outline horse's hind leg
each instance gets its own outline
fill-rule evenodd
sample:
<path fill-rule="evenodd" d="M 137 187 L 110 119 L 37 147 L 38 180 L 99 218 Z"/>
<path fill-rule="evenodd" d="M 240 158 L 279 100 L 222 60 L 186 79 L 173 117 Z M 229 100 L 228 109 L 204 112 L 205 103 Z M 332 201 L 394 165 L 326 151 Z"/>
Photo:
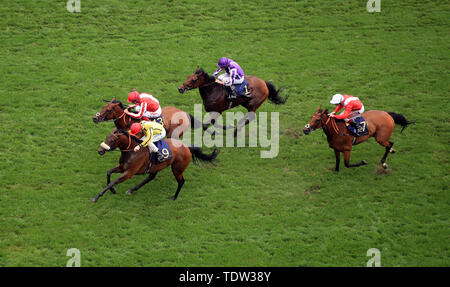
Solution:
<path fill-rule="evenodd" d="M 107 184 L 110 184 L 111 175 L 112 173 L 116 173 L 120 172 L 120 165 L 117 165 L 117 166 L 111 169 L 107 172 Z M 110 190 L 114 195 L 116 192 L 115 188 L 113 187 L 111 187 Z"/>
<path fill-rule="evenodd" d="M 146 184 L 155 178 L 157 173 L 155 173 L 157 172 L 149 174 L 149 175 L 145 180 L 136 186 L 127 191 L 126 193 L 130 195 L 134 193 L 134 191 L 138 190 L 139 189 Z"/>
<path fill-rule="evenodd" d="M 256 118 L 256 116 L 254 112 L 248 112 L 243 118 L 239 120 L 236 128 L 234 131 L 234 137 L 236 137 L 238 132 L 246 125 L 252 121 Z"/>
<path fill-rule="evenodd" d="M 395 152 L 392 148 L 392 147 L 394 144 L 393 142 L 389 141 L 389 145 L 385 147 L 385 152 L 383 158 L 381 159 L 382 167 L 385 169 L 387 169 L 386 159 L 388 154 L 390 153 L 394 153 Z"/>
<path fill-rule="evenodd" d="M 177 175 L 175 176 L 178 183 L 178 186 L 175 194 L 169 199 L 176 200 L 181 189 L 184 184 L 185 181 L 183 176 L 182 175 L 178 176 Z"/>
<path fill-rule="evenodd" d="M 359 163 L 355 164 L 350 164 L 350 155 L 351 151 L 344 151 L 344 163 L 347 168 L 358 167 L 362 165 L 366 165 L 368 163 L 364 160 Z"/>

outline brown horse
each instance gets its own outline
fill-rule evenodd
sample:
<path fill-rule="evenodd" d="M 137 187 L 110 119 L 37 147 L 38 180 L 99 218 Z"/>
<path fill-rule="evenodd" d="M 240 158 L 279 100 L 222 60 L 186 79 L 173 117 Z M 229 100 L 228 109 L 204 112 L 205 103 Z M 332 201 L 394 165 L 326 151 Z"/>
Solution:
<path fill-rule="evenodd" d="M 215 149 L 212 154 L 208 155 L 203 153 L 201 149 L 197 147 L 188 147 L 178 140 L 172 138 L 166 140 L 172 152 L 173 157 L 159 164 L 154 164 L 150 165 L 150 152 L 148 148 L 142 148 L 135 152 L 133 148 L 142 142 L 134 136 L 129 135 L 127 131 L 117 130 L 106 137 L 106 139 L 98 150 L 98 154 L 102 155 L 109 151 L 119 148 L 121 152 L 121 156 L 118 165 L 107 172 L 107 187 L 91 200 L 96 203 L 100 197 L 109 189 L 112 193 L 116 193 L 114 186 L 122 182 L 131 178 L 135 175 L 149 174 L 145 180 L 133 188 L 127 191 L 127 194 L 131 194 L 155 178 L 156 174 L 169 166 L 172 166 L 172 171 L 178 183 L 178 186 L 175 195 L 170 199 L 176 200 L 181 189 L 185 181 L 183 175 L 191 160 L 191 156 L 194 160 L 199 159 L 205 161 L 212 161 L 217 157 L 218 151 Z M 112 173 L 121 173 L 123 174 L 112 183 L 110 179 Z"/>
<path fill-rule="evenodd" d="M 251 98 L 245 97 L 229 100 L 227 98 L 227 90 L 225 86 L 215 82 L 215 78 L 207 74 L 204 70 L 197 68 L 177 90 L 181 93 L 193 89 L 198 88 L 203 101 L 206 112 L 210 113 L 210 122 L 202 124 L 204 131 L 211 124 L 218 128 L 228 129 L 234 127 L 217 126 L 215 121 L 224 111 L 240 105 L 246 108 L 248 112 L 238 123 L 234 133 L 235 137 L 239 130 L 251 121 L 255 119 L 255 112 L 267 98 L 277 105 L 286 103 L 287 97 L 283 98 L 279 97 L 279 92 L 272 83 L 263 80 L 255 76 L 244 76 L 250 86 Z"/>
<path fill-rule="evenodd" d="M 340 155 L 341 151 L 344 155 L 344 163 L 347 168 L 356 167 L 368 164 L 364 160 L 356 164 L 350 164 L 350 155 L 352 146 L 363 142 L 372 136 L 381 145 L 385 147 L 385 153 L 381 160 L 382 166 L 385 170 L 387 168 L 386 159 L 388 154 L 396 152 L 392 148 L 394 143 L 389 140 L 394 129 L 395 124 L 399 124 L 403 127 L 401 133 L 408 125 L 414 123 L 407 120 L 402 114 L 398 114 L 391 112 L 380 111 L 374 110 L 368 111 L 362 114 L 366 121 L 369 131 L 368 135 L 355 138 L 347 129 L 346 124 L 343 120 L 337 120 L 328 116 L 328 110 L 322 110 L 320 105 L 318 110 L 313 114 L 309 123 L 304 127 L 303 131 L 305 135 L 321 127 L 326 135 L 330 148 L 334 149 L 336 160 L 336 164 L 335 171 L 339 171 Z"/>
<path fill-rule="evenodd" d="M 183 134 L 190 126 L 193 127 L 196 120 L 193 116 L 173 106 L 167 106 L 162 109 L 162 114 L 165 130 L 166 128 L 167 137 L 181 138 Z M 114 99 L 110 101 L 104 100 L 107 104 L 93 117 L 93 120 L 96 124 L 101 122 L 113 120 L 117 129 L 122 130 L 129 129 L 132 123 L 141 121 L 128 115 L 124 112 L 127 107 L 118 100 Z"/>

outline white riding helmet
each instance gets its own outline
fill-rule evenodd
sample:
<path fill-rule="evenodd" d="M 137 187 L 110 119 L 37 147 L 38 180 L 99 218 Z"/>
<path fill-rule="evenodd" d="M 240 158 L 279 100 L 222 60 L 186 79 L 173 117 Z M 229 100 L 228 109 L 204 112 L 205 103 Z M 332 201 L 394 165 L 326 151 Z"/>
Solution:
<path fill-rule="evenodd" d="M 344 98 L 342 94 L 337 94 L 333 95 L 333 96 L 330 102 L 332 104 L 340 104 L 343 100 Z"/>

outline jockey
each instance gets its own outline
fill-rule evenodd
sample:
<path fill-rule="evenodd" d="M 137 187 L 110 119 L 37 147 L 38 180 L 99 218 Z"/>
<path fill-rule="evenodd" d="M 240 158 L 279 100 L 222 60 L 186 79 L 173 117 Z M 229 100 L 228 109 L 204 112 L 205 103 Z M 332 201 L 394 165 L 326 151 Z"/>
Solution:
<path fill-rule="evenodd" d="M 352 124 L 357 132 L 359 129 L 358 125 L 352 120 L 361 115 L 364 111 L 364 106 L 359 98 L 348 95 L 335 94 L 329 103 L 337 105 L 336 109 L 331 113 L 330 112 L 329 117 L 333 117 L 336 119 L 342 119 L 346 122 Z M 334 114 L 338 112 L 343 108 L 345 108 L 344 112 L 339 115 Z"/>
<path fill-rule="evenodd" d="M 163 124 L 161 113 L 162 115 L 162 110 L 160 106 L 159 101 L 150 94 L 144 93 L 139 93 L 138 91 L 134 91 L 129 93 L 128 97 L 127 102 L 135 104 L 129 107 L 125 110 L 125 113 L 134 118 L 141 119 L 146 121 L 151 120 L 156 121 L 161 124 Z M 134 107 L 137 113 L 133 113 L 127 110 Z"/>
<path fill-rule="evenodd" d="M 166 135 L 166 131 L 162 125 L 154 121 L 143 121 L 139 123 L 133 123 L 130 128 L 130 134 L 135 135 L 142 131 L 146 135 L 140 139 L 144 141 L 139 145 L 134 148 L 134 152 L 140 150 L 141 146 L 144 147 L 148 146 L 151 152 L 157 153 L 159 161 L 160 159 L 161 161 L 164 157 L 162 153 L 158 149 L 154 143 L 158 141 L 163 139 Z"/>
<path fill-rule="evenodd" d="M 243 71 L 239 64 L 232 60 L 225 57 L 222 57 L 219 61 L 217 65 L 219 67 L 213 74 L 214 78 L 223 70 L 227 73 L 220 75 L 216 81 L 217 82 L 231 88 L 234 95 L 237 96 L 234 87 L 235 84 L 243 84 L 245 75 Z"/>
<path fill-rule="evenodd" d="M 352 122 L 352 119 L 360 115 L 364 112 L 364 106 L 359 98 L 348 95 L 335 94 L 329 103 L 337 105 L 336 109 L 328 115 L 337 119 L 343 119 L 347 122 Z M 334 115 L 338 112 L 343 108 L 345 108 L 344 112 L 339 115 Z"/>

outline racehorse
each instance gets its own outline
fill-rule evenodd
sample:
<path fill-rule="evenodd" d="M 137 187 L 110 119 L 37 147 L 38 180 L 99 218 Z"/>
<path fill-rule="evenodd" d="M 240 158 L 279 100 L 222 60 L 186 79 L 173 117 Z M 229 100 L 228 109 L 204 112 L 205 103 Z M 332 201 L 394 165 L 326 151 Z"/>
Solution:
<path fill-rule="evenodd" d="M 395 144 L 389 140 L 394 129 L 395 124 L 400 124 L 402 127 L 401 133 L 409 125 L 415 123 L 407 120 L 403 115 L 392 112 L 373 110 L 368 111 L 362 114 L 366 122 L 369 132 L 367 135 L 355 138 L 348 131 L 345 121 L 336 119 L 328 116 L 328 110 L 322 110 L 320 105 L 318 110 L 313 114 L 309 123 L 305 125 L 303 131 L 306 136 L 313 131 L 321 127 L 326 135 L 328 141 L 329 147 L 334 149 L 336 160 L 335 172 L 339 172 L 340 153 L 344 153 L 344 163 L 347 168 L 358 167 L 368 163 L 364 160 L 356 164 L 350 164 L 350 155 L 352 146 L 363 142 L 372 137 L 381 145 L 385 147 L 385 152 L 381 160 L 382 168 L 387 169 L 386 158 L 389 153 L 393 153 L 396 151 L 391 147 Z"/>
<path fill-rule="evenodd" d="M 172 172 L 178 182 L 178 186 L 175 194 L 170 198 L 175 201 L 185 181 L 183 175 L 191 160 L 191 158 L 195 160 L 198 159 L 210 162 L 216 158 L 218 153 L 216 149 L 209 155 L 203 153 L 201 149 L 197 147 L 188 147 L 178 140 L 173 138 L 165 139 L 172 152 L 172 158 L 166 160 L 157 164 L 150 164 L 150 152 L 148 148 L 142 148 L 135 152 L 133 148 L 142 142 L 139 139 L 131 135 L 126 131 L 120 130 L 116 130 L 107 136 L 105 141 L 98 150 L 98 154 L 102 155 L 109 151 L 119 148 L 121 152 L 121 156 L 118 165 L 111 169 L 107 173 L 107 187 L 91 200 L 96 203 L 100 197 L 109 189 L 112 193 L 116 193 L 114 186 L 122 182 L 131 178 L 135 175 L 150 174 L 143 182 L 127 191 L 127 194 L 131 194 L 155 178 L 158 172 L 170 166 L 172 167 Z M 110 179 L 112 173 L 121 173 L 123 174 L 112 183 Z"/>
<path fill-rule="evenodd" d="M 194 122 L 197 121 L 193 116 L 173 106 L 167 106 L 162 109 L 162 116 L 168 139 L 169 137 L 180 138 L 189 127 L 189 126 L 194 127 Z M 101 122 L 113 120 L 117 129 L 122 130 L 129 129 L 132 123 L 141 121 L 130 116 L 125 113 L 126 105 L 115 99 L 111 100 L 102 100 L 108 103 L 93 117 L 93 121 L 97 124 Z"/>
<path fill-rule="evenodd" d="M 197 67 L 195 71 L 187 79 L 183 84 L 178 87 L 178 91 L 182 94 L 186 91 L 193 89 L 198 88 L 206 111 L 210 114 L 211 121 L 201 125 L 205 131 L 210 124 L 220 128 L 227 129 L 234 128 L 227 126 L 221 126 L 217 125 L 215 120 L 225 111 L 232 108 L 240 105 L 246 108 L 248 112 L 243 118 L 239 120 L 234 132 L 235 137 L 239 130 L 251 121 L 255 119 L 255 112 L 267 98 L 277 105 L 286 103 L 287 97 L 283 98 L 279 96 L 279 92 L 272 83 L 263 80 L 255 76 L 244 76 L 250 86 L 251 98 L 247 97 L 238 98 L 230 100 L 227 99 L 227 88 L 222 84 L 216 83 L 214 77 L 210 76 L 202 69 Z"/>

